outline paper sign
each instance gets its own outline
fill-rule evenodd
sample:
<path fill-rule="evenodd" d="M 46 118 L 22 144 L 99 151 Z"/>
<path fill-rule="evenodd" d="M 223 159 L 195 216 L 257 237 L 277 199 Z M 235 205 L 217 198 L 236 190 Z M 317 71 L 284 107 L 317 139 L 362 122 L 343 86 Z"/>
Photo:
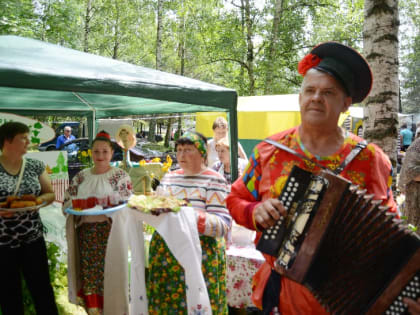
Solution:
<path fill-rule="evenodd" d="M 45 152 L 28 152 L 25 157 L 36 159 L 41 161 L 45 163 L 47 173 L 51 179 L 57 179 L 68 178 L 68 170 L 67 151 L 47 151 Z"/>
<path fill-rule="evenodd" d="M 1 125 L 7 122 L 14 121 L 20 122 L 28 126 L 30 130 L 30 140 L 32 146 L 37 146 L 42 143 L 49 141 L 55 137 L 55 131 L 51 127 L 46 124 L 30 118 L 14 114 L 0 112 L 0 125 Z"/>
<path fill-rule="evenodd" d="M 65 151 L 48 151 L 44 152 L 28 152 L 24 157 L 36 159 L 41 161 L 45 164 L 47 172 L 50 178 L 53 189 L 56 195 L 56 201 L 63 202 L 64 200 L 64 195 L 69 185 L 68 165 L 67 152 Z"/>

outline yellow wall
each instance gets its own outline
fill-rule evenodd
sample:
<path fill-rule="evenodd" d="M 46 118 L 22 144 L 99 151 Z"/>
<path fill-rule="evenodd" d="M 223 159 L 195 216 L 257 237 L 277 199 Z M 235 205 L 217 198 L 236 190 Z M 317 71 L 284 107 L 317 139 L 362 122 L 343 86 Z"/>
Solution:
<path fill-rule="evenodd" d="M 222 116 L 226 118 L 227 120 L 227 114 L 224 112 L 199 112 L 197 113 L 196 114 L 196 124 L 195 129 L 196 131 L 201 133 L 205 136 L 209 138 L 213 138 L 212 126 L 214 121 L 217 117 Z"/>
<path fill-rule="evenodd" d="M 291 128 L 300 124 L 300 114 L 296 111 L 286 112 L 288 111 L 283 111 L 279 112 L 238 112 L 238 139 L 263 139 L 275 133 Z M 218 112 L 203 112 L 197 113 L 196 120 L 196 131 L 197 131 L 203 134 L 207 137 L 213 137 L 212 124 L 216 117 L 221 116 L 226 117 L 226 113 Z"/>
<path fill-rule="evenodd" d="M 241 112 L 238 112 L 238 139 L 263 139 L 274 134 L 293 127 L 299 125 L 301 121 L 299 111 L 288 111 L 266 112 L 252 112 L 245 111 Z M 215 119 L 220 116 L 226 117 L 227 116 L 225 112 L 200 112 L 196 114 L 196 130 L 209 138 L 213 138 L 212 125 Z M 338 124 L 340 127 L 348 116 L 349 112 L 341 114 Z"/>

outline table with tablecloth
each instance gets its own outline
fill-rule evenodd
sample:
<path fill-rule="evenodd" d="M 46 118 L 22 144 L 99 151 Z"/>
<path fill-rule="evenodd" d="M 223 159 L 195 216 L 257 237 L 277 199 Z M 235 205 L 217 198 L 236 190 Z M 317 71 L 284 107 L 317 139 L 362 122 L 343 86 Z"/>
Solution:
<path fill-rule="evenodd" d="M 127 248 L 121 250 L 124 256 L 120 259 L 128 259 L 128 245 L 131 251 L 130 294 L 130 314 L 147 314 L 147 299 L 145 281 L 145 260 L 143 226 L 143 221 L 157 229 L 156 230 L 164 239 L 172 253 L 185 270 L 185 280 L 188 287 L 187 294 L 187 303 L 189 307 L 196 305 L 201 305 L 203 309 L 211 309 L 209 298 L 203 275 L 201 269 L 201 259 L 202 255 L 194 209 L 190 207 L 182 207 L 178 213 L 166 213 L 156 216 L 128 208 L 121 209 L 125 215 L 115 215 L 117 211 L 109 215 L 113 218 L 113 228 L 117 227 L 126 231 L 125 235 L 126 239 L 124 243 Z"/>
<path fill-rule="evenodd" d="M 172 253 L 183 267 L 186 273 L 187 291 L 187 298 L 188 304 L 195 304 L 210 305 L 201 269 L 201 250 L 198 232 L 196 226 L 196 218 L 193 207 L 182 207 L 180 213 L 169 213 L 155 216 L 127 208 L 128 220 L 127 224 L 129 238 L 128 238 L 131 249 L 131 268 L 138 271 L 131 273 L 131 310 L 144 309 L 147 305 L 144 282 L 144 275 L 141 271 L 145 267 L 144 254 L 144 245 L 143 222 L 153 226 L 165 240 Z M 232 243 L 227 250 L 227 294 L 228 306 L 236 308 L 245 308 L 254 306 L 251 299 L 252 287 L 252 277 L 264 261 L 262 254 L 256 250 L 252 240 L 256 233 L 234 224 L 232 232 Z M 138 298 L 135 297 L 133 292 L 137 292 Z"/>
<path fill-rule="evenodd" d="M 240 246 L 233 244 L 227 249 L 227 294 L 228 306 L 236 308 L 242 308 L 255 307 L 251 299 L 252 289 L 252 278 L 264 261 L 264 258 L 260 252 L 255 249 L 255 246 L 251 245 L 245 246 Z"/>

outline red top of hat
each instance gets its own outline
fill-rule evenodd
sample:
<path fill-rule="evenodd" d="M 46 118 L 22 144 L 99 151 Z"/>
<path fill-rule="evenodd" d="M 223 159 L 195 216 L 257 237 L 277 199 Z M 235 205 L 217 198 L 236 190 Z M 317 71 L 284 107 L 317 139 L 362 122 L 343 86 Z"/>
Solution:
<path fill-rule="evenodd" d="M 112 140 L 111 139 L 110 135 L 106 132 L 104 131 L 100 131 L 96 136 L 96 138 L 107 138 L 108 140 Z"/>

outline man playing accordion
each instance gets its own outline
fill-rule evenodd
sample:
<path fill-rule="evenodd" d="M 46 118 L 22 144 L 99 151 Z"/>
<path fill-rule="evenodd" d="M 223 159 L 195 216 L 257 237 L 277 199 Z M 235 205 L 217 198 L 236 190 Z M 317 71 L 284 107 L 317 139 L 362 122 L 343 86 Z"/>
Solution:
<path fill-rule="evenodd" d="M 361 103 L 369 93 L 372 85 L 372 73 L 366 61 L 358 52 L 347 46 L 334 42 L 326 42 L 317 46 L 299 62 L 298 71 L 303 77 L 299 98 L 301 119 L 301 125 L 273 135 L 269 139 L 288 147 L 298 154 L 293 154 L 265 141 L 257 145 L 249 159 L 248 165 L 242 176 L 232 186 L 232 190 L 227 199 L 227 206 L 236 222 L 252 230 L 261 231 L 273 226 L 281 217 L 286 215 L 286 210 L 278 198 L 294 165 L 311 172 L 318 172 L 322 166 L 333 171 L 341 167 L 344 160 L 363 139 L 338 126 L 339 114 L 346 111 L 352 103 Z M 276 257 L 264 255 L 266 260 L 254 277 L 253 302 L 267 314 L 278 311 L 282 314 L 328 314 L 306 287 L 284 277 L 280 277 L 281 268 L 275 264 Z M 356 155 L 338 174 L 374 195 L 374 199 L 382 200 L 382 204 L 389 207 L 389 211 L 395 213 L 397 208 L 390 188 L 392 180 L 392 168 L 389 159 L 379 147 L 374 144 L 366 144 Z M 420 303 L 405 300 L 411 312 L 415 312 Z"/>

